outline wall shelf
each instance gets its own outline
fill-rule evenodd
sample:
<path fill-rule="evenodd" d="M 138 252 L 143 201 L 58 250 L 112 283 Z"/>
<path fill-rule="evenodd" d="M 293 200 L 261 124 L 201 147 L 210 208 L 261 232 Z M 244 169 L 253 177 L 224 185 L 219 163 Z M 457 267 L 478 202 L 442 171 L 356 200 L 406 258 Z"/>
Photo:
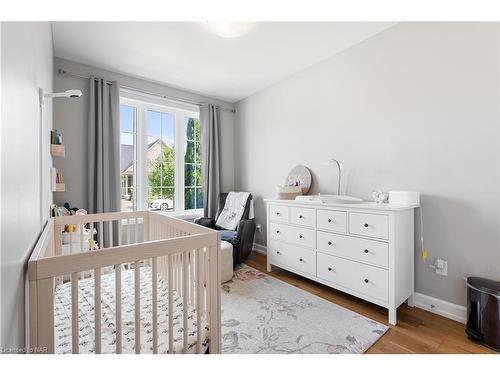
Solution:
<path fill-rule="evenodd" d="M 63 183 L 56 183 L 55 186 L 52 191 L 55 192 L 65 192 L 65 184 Z"/>
<path fill-rule="evenodd" d="M 51 144 L 50 150 L 52 156 L 63 157 L 65 157 L 65 146 L 62 144 Z"/>

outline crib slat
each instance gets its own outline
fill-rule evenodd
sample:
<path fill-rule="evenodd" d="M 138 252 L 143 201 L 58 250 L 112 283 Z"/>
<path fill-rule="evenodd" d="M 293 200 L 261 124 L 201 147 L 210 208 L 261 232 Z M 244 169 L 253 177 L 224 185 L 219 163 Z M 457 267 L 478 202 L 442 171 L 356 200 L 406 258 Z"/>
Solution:
<path fill-rule="evenodd" d="M 157 265 L 158 261 L 156 256 L 152 260 L 152 310 L 153 346 L 153 353 L 156 354 L 158 353 L 158 324 L 157 319 L 158 291 L 158 287 L 157 280 L 158 282 L 157 271 Z"/>
<path fill-rule="evenodd" d="M 183 289 L 181 285 L 182 281 L 182 273 L 181 275 L 182 267 L 182 261 L 181 257 L 182 255 L 183 254 L 179 253 L 177 255 L 177 268 L 176 266 L 177 272 L 177 281 L 176 286 L 177 284 L 177 289 L 182 296 L 182 293 Z"/>
<path fill-rule="evenodd" d="M 64 227 L 60 224 L 54 224 L 54 234 L 53 238 L 50 242 L 49 247 L 52 248 L 54 256 L 58 256 L 62 255 L 62 235 Z"/>
<path fill-rule="evenodd" d="M 206 317 L 207 313 L 208 297 L 205 289 L 207 284 L 207 268 L 208 264 L 207 259 L 207 252 L 205 248 L 201 249 L 202 258 L 201 265 L 201 286 L 203 291 L 202 294 L 202 315 Z"/>
<path fill-rule="evenodd" d="M 122 240 L 122 221 L 121 219 L 117 221 L 118 229 L 118 245 L 121 246 L 123 241 Z"/>
<path fill-rule="evenodd" d="M 78 307 L 79 309 L 78 298 L 78 273 L 74 271 L 71 275 L 71 300 L 72 306 L 71 310 L 72 314 L 72 354 L 79 354 L 79 323 L 78 319 L 79 315 Z"/>
<path fill-rule="evenodd" d="M 130 220 L 131 219 L 127 218 L 126 230 L 127 238 L 127 245 L 131 243 L 130 238 Z"/>
<path fill-rule="evenodd" d="M 83 244 L 84 232 L 83 227 L 84 229 L 84 224 L 82 223 L 83 224 L 79 224 L 80 238 L 80 252 L 83 252 Z"/>
<path fill-rule="evenodd" d="M 180 263 L 180 254 L 176 254 L 175 261 L 175 275 L 176 279 L 174 284 L 179 294 L 182 295 L 182 291 L 180 283 L 180 270 L 181 272 Z"/>
<path fill-rule="evenodd" d="M 168 353 L 173 355 L 174 350 L 173 345 L 174 339 L 173 330 L 173 280 L 173 256 L 169 254 L 168 257 L 168 342 L 169 340 Z"/>
<path fill-rule="evenodd" d="M 94 236 L 94 222 L 90 222 L 89 225 L 89 237 L 90 235 L 89 239 L 92 240 L 91 242 L 93 246 Z M 89 245 L 89 250 L 91 250 L 90 247 L 90 242 Z"/>
<path fill-rule="evenodd" d="M 94 308 L 95 315 L 94 320 L 95 318 L 95 353 L 100 355 L 101 351 L 101 269 L 97 267 L 94 271 L 95 290 L 94 293 L 94 302 L 95 310 Z"/>
<path fill-rule="evenodd" d="M 121 295 L 121 264 L 117 264 L 115 267 L 115 299 L 116 307 L 115 305 L 116 317 L 116 353 L 121 355 L 122 351 L 122 318 Z"/>
<path fill-rule="evenodd" d="M 114 246 L 113 235 L 113 221 L 108 221 L 108 225 L 109 239 L 109 246 L 110 248 Z"/>
<path fill-rule="evenodd" d="M 73 252 L 73 232 L 72 230 L 69 234 L 70 238 L 70 246 L 69 244 L 70 250 L 71 255 Z M 71 229 L 73 229 L 72 227 Z"/>
<path fill-rule="evenodd" d="M 139 234 L 138 226 L 139 228 L 138 223 L 138 219 L 136 216 L 135 221 L 135 230 L 134 243 L 139 243 L 138 232 Z"/>
<path fill-rule="evenodd" d="M 220 329 L 221 325 L 220 292 L 221 285 L 220 268 L 219 269 L 220 261 L 220 257 L 219 246 L 213 246 L 206 249 L 208 258 L 209 266 L 207 290 L 207 294 L 209 294 L 208 320 L 210 329 L 210 334 L 209 338 L 210 342 L 210 352 L 214 354 L 220 354 L 220 347 L 221 333 Z M 220 236 L 218 242 L 220 244 Z"/>
<path fill-rule="evenodd" d="M 197 299 L 196 306 L 196 315 L 197 323 L 196 327 L 197 335 L 196 349 L 196 353 L 201 353 L 201 335 L 202 329 L 201 318 L 203 298 L 202 293 L 203 295 L 203 283 L 201 274 L 202 266 L 202 249 L 197 249 L 196 252 L 197 257 L 196 258 L 196 301 Z"/>
<path fill-rule="evenodd" d="M 173 265 L 172 264 L 173 282 L 173 289 L 176 290 L 177 290 L 177 258 L 175 253 L 172 257 Z"/>
<path fill-rule="evenodd" d="M 183 279 L 182 283 L 183 293 L 183 343 L 184 353 L 187 353 L 188 349 L 188 316 L 189 312 L 188 303 L 188 292 L 189 294 L 188 285 L 188 256 L 189 252 L 185 251 L 182 255 L 182 275 Z"/>
<path fill-rule="evenodd" d="M 134 282 L 135 290 L 134 294 L 135 300 L 135 326 L 134 324 L 135 330 L 135 353 L 140 355 L 141 349 L 141 345 L 140 334 L 141 330 L 140 321 L 140 269 L 139 262 L 135 260 L 134 265 Z"/>
<path fill-rule="evenodd" d="M 99 223 L 99 245 L 100 249 L 103 249 L 104 247 L 104 242 L 103 237 L 104 239 L 103 228 L 103 223 L 101 220 Z"/>
<path fill-rule="evenodd" d="M 151 240 L 150 235 L 150 220 L 148 214 L 147 214 L 142 218 L 143 222 L 143 242 L 149 241 Z"/>
<path fill-rule="evenodd" d="M 194 250 L 189 252 L 189 261 L 190 279 L 189 283 L 190 291 L 190 305 L 194 305 L 194 258 Z"/>

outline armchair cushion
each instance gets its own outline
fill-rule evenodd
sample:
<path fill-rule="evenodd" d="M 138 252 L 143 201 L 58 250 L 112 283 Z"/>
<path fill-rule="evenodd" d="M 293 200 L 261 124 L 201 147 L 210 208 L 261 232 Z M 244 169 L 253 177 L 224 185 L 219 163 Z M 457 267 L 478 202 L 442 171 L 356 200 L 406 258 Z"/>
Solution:
<path fill-rule="evenodd" d="M 220 232 L 222 241 L 226 241 L 234 245 L 238 243 L 238 233 L 237 231 L 227 230 L 221 230 Z"/>
<path fill-rule="evenodd" d="M 205 217 L 201 217 L 194 220 L 194 223 L 200 225 L 210 228 L 215 229 L 215 220 L 212 218 Z"/>

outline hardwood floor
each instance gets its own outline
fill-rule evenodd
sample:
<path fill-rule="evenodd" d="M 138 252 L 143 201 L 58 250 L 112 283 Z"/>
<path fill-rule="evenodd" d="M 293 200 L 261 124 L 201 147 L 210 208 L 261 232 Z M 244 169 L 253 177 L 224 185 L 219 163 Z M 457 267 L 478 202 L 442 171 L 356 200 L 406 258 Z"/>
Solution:
<path fill-rule="evenodd" d="M 464 331 L 465 326 L 452 320 L 439 316 L 418 308 L 411 308 L 404 304 L 398 308 L 398 325 L 390 327 L 389 331 L 366 352 L 369 353 L 400 354 L 419 353 L 423 354 L 440 353 L 458 354 L 475 353 L 495 353 L 494 351 L 469 341 Z M 387 310 L 383 308 L 315 282 L 281 269 L 275 266 L 270 274 L 266 270 L 266 255 L 254 251 L 245 263 L 250 266 L 306 291 L 382 323 L 387 324 Z"/>

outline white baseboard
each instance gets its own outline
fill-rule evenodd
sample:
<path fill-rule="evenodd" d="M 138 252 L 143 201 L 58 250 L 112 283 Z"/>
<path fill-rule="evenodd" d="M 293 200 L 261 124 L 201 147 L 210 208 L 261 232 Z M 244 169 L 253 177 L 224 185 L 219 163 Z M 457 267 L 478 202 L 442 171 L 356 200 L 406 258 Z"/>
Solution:
<path fill-rule="evenodd" d="M 461 323 L 465 323 L 467 318 L 467 310 L 465 306 L 455 304 L 419 293 L 415 293 L 414 298 L 414 302 L 415 306 L 425 310 L 459 322 Z"/>
<path fill-rule="evenodd" d="M 263 245 L 255 243 L 253 245 L 253 250 L 258 253 L 265 254 L 263 255 L 267 254 L 267 247 Z"/>
<path fill-rule="evenodd" d="M 414 298 L 414 305 L 417 307 L 444 317 L 457 321 L 461 323 L 465 323 L 467 318 L 467 310 L 465 306 L 455 304 L 429 296 L 419 293 L 415 293 Z M 266 246 L 260 244 L 254 243 L 253 248 L 254 251 L 263 254 L 267 254 L 267 250 Z"/>

